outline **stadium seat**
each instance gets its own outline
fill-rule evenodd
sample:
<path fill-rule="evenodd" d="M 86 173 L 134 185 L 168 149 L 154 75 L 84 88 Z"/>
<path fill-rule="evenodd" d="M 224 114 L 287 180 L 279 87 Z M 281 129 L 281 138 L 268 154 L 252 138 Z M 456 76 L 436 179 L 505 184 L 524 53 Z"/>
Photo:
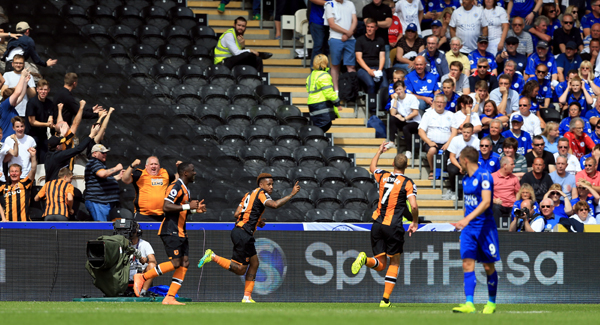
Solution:
<path fill-rule="evenodd" d="M 177 73 L 179 77 L 183 84 L 197 86 L 195 87 L 200 87 L 204 86 L 208 84 L 208 80 L 203 74 L 203 69 L 199 66 L 191 64 L 183 64 L 178 68 Z"/>
<path fill-rule="evenodd" d="M 319 182 L 315 177 L 315 173 L 313 169 L 304 167 L 293 167 L 288 170 L 288 178 L 295 184 L 297 181 L 301 187 L 308 189 L 316 188 L 319 186 Z"/>
<path fill-rule="evenodd" d="M 52 4 L 48 3 L 41 3 L 36 6 L 34 16 L 38 18 L 38 23 L 42 23 L 42 19 L 44 24 L 53 25 L 60 23 L 64 19 L 60 16 L 58 8 Z M 27 21 L 31 24 L 34 20 L 31 20 L 26 17 L 20 17 L 13 12 L 11 15 L 11 21 Z M 28 7 L 26 15 L 30 15 L 32 10 Z M 38 35 L 36 31 L 36 44 L 38 41 Z M 4 29 L 7 30 L 14 30 L 12 29 Z"/>
<path fill-rule="evenodd" d="M 120 6 L 123 5 L 123 1 L 121 0 L 102 0 L 102 5 L 107 7 L 112 11 L 113 11 Z"/>
<path fill-rule="evenodd" d="M 550 108 L 541 109 L 540 111 L 540 115 L 543 120 L 547 122 L 548 122 L 552 121 L 560 124 L 561 120 L 561 113 L 559 112 L 551 106 Z"/>
<path fill-rule="evenodd" d="M 225 89 L 227 89 L 231 86 L 235 84 L 235 78 L 231 75 L 231 71 L 224 65 L 220 64 L 221 65 L 212 65 L 206 68 L 204 71 L 205 76 L 207 77 L 211 85 L 216 85 L 220 86 Z"/>
<path fill-rule="evenodd" d="M 261 149 L 255 146 L 245 145 L 238 148 L 238 156 L 242 161 L 246 162 L 250 161 L 261 166 L 261 168 L 268 166 L 266 160 L 264 157 L 264 150 Z M 255 165 L 251 167 L 256 167 Z"/>
<path fill-rule="evenodd" d="M 363 214 L 363 210 L 359 211 L 345 208 L 346 209 L 339 209 L 334 212 L 333 217 L 333 221 L 336 222 L 362 222 L 363 217 L 362 212 Z"/>
<path fill-rule="evenodd" d="M 351 167 L 346 170 L 344 174 L 348 182 L 354 187 L 360 188 L 364 192 L 368 192 L 371 188 L 375 187 L 375 182 L 370 173 L 365 169 L 361 167 Z"/>
<path fill-rule="evenodd" d="M 220 215 L 222 211 L 217 210 L 213 209 L 206 209 L 208 210 L 204 213 L 200 214 L 197 213 L 193 214 L 189 214 L 187 217 L 187 222 L 220 222 Z"/>
<path fill-rule="evenodd" d="M 338 191 L 338 198 L 344 205 L 345 209 L 362 210 L 369 208 L 369 203 L 364 192 L 358 188 L 350 187 L 344 187 Z"/>
<path fill-rule="evenodd" d="M 122 46 L 126 48 L 130 48 L 137 43 L 137 38 L 133 30 L 129 26 L 119 24 L 117 25 L 111 26 L 108 30 L 109 35 L 118 43 L 122 45 Z"/>
<path fill-rule="evenodd" d="M 187 7 L 177 6 L 170 9 L 169 12 L 172 21 L 175 25 L 180 26 L 184 28 L 189 31 L 197 25 L 197 20 L 193 11 Z"/>
<path fill-rule="evenodd" d="M 71 23 L 77 26 L 83 26 L 89 23 L 89 20 L 86 13 L 86 8 L 83 8 L 77 5 L 67 5 L 62 8 L 62 13 L 63 17 L 67 18 Z"/>
<path fill-rule="evenodd" d="M 115 62 L 108 61 L 108 62 L 100 64 L 96 67 L 95 73 L 102 76 L 102 82 L 108 83 L 112 85 L 119 85 L 123 83 L 126 79 L 122 72 L 122 66 Z"/>
<path fill-rule="evenodd" d="M 271 129 L 278 125 L 278 120 L 275 114 L 274 110 L 267 106 L 261 105 L 252 106 L 249 112 L 249 115 L 252 120 L 252 125 L 259 125 Z"/>
<path fill-rule="evenodd" d="M 113 40 L 108 33 L 106 27 L 98 24 L 89 24 L 82 27 L 81 32 L 90 40 L 100 47 L 104 47 L 109 44 L 113 43 Z"/>
<path fill-rule="evenodd" d="M 315 176 L 319 182 L 320 186 L 325 188 L 329 188 L 333 189 L 337 191 L 347 186 L 343 175 L 341 171 L 334 167 L 330 167 L 326 166 L 328 167 L 324 167 L 318 168 L 315 172 Z"/>
<path fill-rule="evenodd" d="M 214 105 L 207 105 L 205 104 L 198 107 L 196 111 L 197 116 L 202 124 L 215 128 L 221 125 L 225 124 L 225 122 L 220 116 L 221 107 Z"/>
<path fill-rule="evenodd" d="M 165 37 L 168 44 L 180 47 L 180 48 L 184 48 L 192 44 L 192 39 L 189 35 L 187 30 L 183 27 L 175 25 L 170 25 L 163 29 L 163 34 Z"/>
<path fill-rule="evenodd" d="M 252 90 L 246 86 L 242 85 L 231 85 L 227 90 L 227 95 L 231 100 L 233 104 L 240 105 L 247 107 L 251 107 L 257 105 L 257 102 L 255 98 L 252 94 Z"/>
<path fill-rule="evenodd" d="M 343 204 L 337 197 L 337 193 L 334 189 L 328 188 L 324 188 L 318 187 L 320 188 L 315 188 L 310 191 L 310 196 L 311 200 L 315 203 L 316 208 L 321 209 L 339 209 L 343 208 Z"/>
<path fill-rule="evenodd" d="M 76 46 L 81 44 L 86 42 L 85 36 L 81 35 L 79 27 L 74 27 L 72 23 L 62 23 L 55 27 L 53 32 L 55 36 L 55 42 L 59 42 L 62 44 L 64 44 Z M 86 19 L 81 21 L 82 25 L 77 25 L 80 26 L 86 25 L 90 22 Z"/>
<path fill-rule="evenodd" d="M 199 94 L 197 89 L 191 86 L 187 85 L 176 85 L 172 90 L 172 95 L 175 100 L 179 104 L 187 105 L 191 107 L 195 107 L 202 104 L 202 99 Z"/>
<path fill-rule="evenodd" d="M 191 29 L 191 35 L 194 40 L 195 45 L 200 45 L 206 48 L 211 52 L 215 48 L 218 40 L 214 31 L 211 27 L 205 26 L 196 26 Z"/>
<path fill-rule="evenodd" d="M 344 172 L 345 170 L 353 165 L 352 159 L 347 156 L 347 154 L 343 148 L 336 146 L 328 146 L 323 149 L 322 152 L 323 157 L 326 162 L 328 166 L 337 167 L 340 171 Z"/>
<path fill-rule="evenodd" d="M 170 95 L 170 91 L 168 87 L 164 85 L 159 84 L 155 84 L 149 88 L 149 90 L 151 98 L 156 99 L 158 103 L 170 105 L 175 103 L 174 102 L 172 96 Z"/>
<path fill-rule="evenodd" d="M 281 95 L 279 91 L 275 86 L 267 85 L 259 85 L 254 89 L 255 95 L 259 101 L 260 104 L 268 106 L 275 110 L 279 107 L 284 104 L 284 99 Z"/>
<path fill-rule="evenodd" d="M 136 63 L 144 66 L 148 68 L 148 69 L 152 69 L 156 64 L 160 64 L 159 56 L 156 54 L 156 50 L 153 46 L 145 44 L 137 44 L 130 48 L 132 56 Z"/>
<path fill-rule="evenodd" d="M 235 216 L 235 209 L 223 209 L 220 214 L 220 218 L 221 222 L 234 222 L 236 221 Z M 236 202 L 235 204 L 240 204 Z"/>
<path fill-rule="evenodd" d="M 286 209 L 274 210 L 276 213 L 275 221 L 280 222 L 303 222 L 304 220 L 304 215 L 300 212 L 305 210 L 302 210 L 292 208 L 288 208 Z M 268 223 L 269 219 L 267 219 Z"/>
<path fill-rule="evenodd" d="M 271 128 L 270 135 L 275 140 L 275 144 L 279 146 L 283 146 L 287 148 L 293 149 L 302 145 L 301 140 L 297 134 L 297 130 L 291 126 L 285 125 L 279 125 Z"/>
<path fill-rule="evenodd" d="M 157 48 L 165 44 L 166 40 L 161 31 L 161 28 L 151 25 L 142 25 L 136 30 L 136 34 L 140 43 L 143 44 L 149 45 L 156 49 Z"/>
<path fill-rule="evenodd" d="M 146 24 L 153 26 L 161 30 L 170 24 L 170 20 L 166 10 L 160 7 L 156 6 L 149 6 L 144 8 L 143 8 L 141 12 L 141 16 L 145 19 Z"/>
<path fill-rule="evenodd" d="M 370 208 L 363 211 L 363 215 L 362 220 L 365 222 L 371 222 L 373 221 L 372 216 L 373 218 L 373 214 L 376 209 L 376 207 L 372 207 L 374 208 Z"/>
<path fill-rule="evenodd" d="M 287 188 L 293 185 L 292 181 L 288 178 L 287 173 L 285 168 L 282 167 L 266 166 L 260 170 L 260 174 L 265 173 L 271 174 L 273 178 L 274 182 L 274 188 Z"/>
<path fill-rule="evenodd" d="M 205 125 L 194 125 L 191 129 L 194 134 L 194 143 L 198 145 L 203 146 L 218 145 L 218 139 L 213 128 L 209 126 Z M 191 155 L 191 153 L 187 153 L 187 155 Z M 203 152 L 202 155 L 206 155 Z"/>
<path fill-rule="evenodd" d="M 280 146 L 271 146 L 265 150 L 265 156 L 270 166 L 287 168 L 296 167 L 296 162 L 292 155 L 292 151 L 286 147 Z"/>
<path fill-rule="evenodd" d="M 250 125 L 245 128 L 243 135 L 247 140 L 249 145 L 255 145 L 253 146 L 263 147 L 267 148 L 273 146 L 273 140 L 269 134 L 269 129 L 262 126 L 256 125 Z"/>
<path fill-rule="evenodd" d="M 306 125 L 301 128 L 298 133 L 299 137 L 303 140 L 304 145 L 311 146 L 316 148 L 320 151 L 323 151 L 326 147 L 330 145 L 329 140 L 324 134 L 323 130 L 321 128 L 314 126 Z"/>
<path fill-rule="evenodd" d="M 172 88 L 180 84 L 180 81 L 177 75 L 177 71 L 171 65 L 165 64 L 160 63 L 155 65 L 150 69 L 150 73 L 155 79 L 158 83 L 168 88 Z"/>
<path fill-rule="evenodd" d="M 319 150 L 313 147 L 305 146 L 301 146 L 296 148 L 293 152 L 293 157 L 298 162 L 298 166 L 305 167 L 309 167 L 316 168 L 323 167 L 325 164 L 319 151 Z"/>
<path fill-rule="evenodd" d="M 196 65 L 201 67 L 203 71 L 209 66 L 213 64 L 212 54 L 209 49 L 203 46 L 199 45 L 190 45 L 184 49 L 184 56 L 187 58 L 189 63 Z"/>
<path fill-rule="evenodd" d="M 306 211 L 314 208 L 314 202 L 310 199 L 309 190 L 301 187 L 300 191 L 294 196 L 290 200 L 288 204 L 292 207 L 301 211 Z M 287 196 L 292 192 L 293 187 L 289 187 L 281 190 L 282 197 Z M 290 183 L 293 185 L 296 183 Z"/>
<path fill-rule="evenodd" d="M 379 191 L 377 187 L 372 187 L 367 193 L 367 198 L 369 205 L 369 207 L 374 208 L 372 207 L 377 207 L 377 206 L 379 202 Z"/>
<path fill-rule="evenodd" d="M 74 55 L 81 61 L 91 65 L 97 65 L 105 61 L 105 59 L 98 47 L 90 44 L 86 44 L 81 46 L 74 49 Z"/>
<path fill-rule="evenodd" d="M 317 208 L 317 209 L 308 210 L 305 215 L 305 222 L 332 222 L 333 220 L 333 215 L 331 211 L 330 210 L 322 209 Z"/>
<path fill-rule="evenodd" d="M 232 203 L 239 202 L 242 200 L 247 192 L 242 189 L 238 188 L 233 188 L 228 190 L 225 196 L 225 198 L 227 201 Z"/>
<path fill-rule="evenodd" d="M 105 56 L 111 58 L 118 64 L 122 66 L 131 63 L 130 57 L 125 47 L 121 44 L 110 44 L 103 48 L 103 52 Z"/>
<path fill-rule="evenodd" d="M 297 130 L 301 129 L 303 126 L 308 125 L 308 119 L 303 116 L 300 110 L 296 106 L 292 105 L 281 105 L 276 109 L 276 114 L 278 118 L 282 124 L 286 124 L 293 127 Z"/>
<path fill-rule="evenodd" d="M 144 88 L 138 84 L 129 82 L 124 82 L 119 89 L 119 93 L 120 93 L 123 99 L 123 103 L 133 105 L 142 104 L 146 102 L 148 94 Z M 137 77 L 132 77 L 132 81 L 133 80 L 139 81 Z"/>
<path fill-rule="evenodd" d="M 132 29 L 136 29 L 144 24 L 144 20 L 141 16 L 141 13 L 139 9 L 133 6 L 127 5 L 122 6 L 118 7 L 114 10 L 114 15 L 118 18 L 119 24 L 124 25 Z"/>
<path fill-rule="evenodd" d="M 117 20 L 113 13 L 112 9 L 102 4 L 98 4 L 88 8 L 88 12 L 89 16 L 94 24 L 97 24 L 107 28 L 116 24 Z"/>
<path fill-rule="evenodd" d="M 176 6 L 178 1 L 174 0 L 152 0 L 151 2 L 153 6 L 161 7 L 162 8 L 166 11 L 168 12 L 169 11 Z"/>
<path fill-rule="evenodd" d="M 163 64 L 167 64 L 177 69 L 178 69 L 185 64 L 187 64 L 187 60 L 183 55 L 183 50 L 179 46 L 167 44 L 162 46 L 157 49 L 157 54 Z"/>
<path fill-rule="evenodd" d="M 211 151 L 211 159 L 219 162 L 217 166 L 224 168 L 239 168 L 243 166 L 243 161 L 239 158 L 238 153 L 238 147 L 243 146 L 243 142 L 239 145 L 232 145 L 228 144 L 224 145 L 218 145 L 217 147 L 218 151 L 216 152 Z M 231 142 L 231 139 L 227 140 Z M 253 171 L 252 174 L 256 174 Z M 216 132 L 218 136 L 218 132 L 216 131 Z"/>
<path fill-rule="evenodd" d="M 251 120 L 247 113 L 249 108 L 243 106 L 237 105 L 227 105 L 221 112 L 221 118 L 226 121 L 228 125 L 233 125 L 245 128 L 251 124 Z"/>
<path fill-rule="evenodd" d="M 206 85 L 200 90 L 200 94 L 203 99 L 205 104 L 217 106 L 224 107 L 230 104 L 230 100 L 225 93 L 225 88 L 215 85 Z"/>
<path fill-rule="evenodd" d="M 246 139 L 242 136 L 243 130 L 241 127 L 229 125 L 222 125 L 215 128 L 215 134 L 219 139 L 219 143 L 222 145 L 234 147 L 238 147 L 246 145 Z"/>
<path fill-rule="evenodd" d="M 257 187 L 256 180 L 258 175 L 251 174 L 248 169 L 241 167 L 243 168 L 237 168 L 233 170 L 231 174 L 231 178 L 236 180 L 239 186 L 246 191 L 250 191 Z"/>
<path fill-rule="evenodd" d="M 254 67 L 246 65 L 237 65 L 232 70 L 232 74 L 236 80 L 239 85 L 243 85 L 247 86 L 252 90 L 259 86 L 263 84 L 262 78 L 259 76 L 258 72 Z"/>

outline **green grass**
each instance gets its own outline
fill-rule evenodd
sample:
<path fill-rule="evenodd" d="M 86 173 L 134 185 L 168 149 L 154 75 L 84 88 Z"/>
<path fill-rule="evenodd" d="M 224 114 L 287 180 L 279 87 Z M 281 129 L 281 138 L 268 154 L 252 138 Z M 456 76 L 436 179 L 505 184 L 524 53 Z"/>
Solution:
<path fill-rule="evenodd" d="M 513 325 L 529 323 L 542 324 L 597 324 L 600 317 L 600 305 L 555 305 L 545 304 L 499 305 L 495 315 L 469 314 L 452 314 L 451 309 L 456 305 L 444 304 L 396 304 L 390 309 L 379 308 L 378 303 L 366 304 L 326 303 L 259 303 L 251 305 L 238 303 L 189 303 L 185 306 L 164 306 L 158 303 L 46 302 L 0 302 L 0 321 L 2 325 L 15 324 L 42 324 L 46 325 L 59 324 L 72 324 L 85 325 L 100 324 L 107 325 L 130 324 L 238 324 L 242 325 L 255 324 L 267 325 L 274 324 L 325 324 L 329 325 L 368 324 L 419 324 L 434 324 L 439 325 L 452 323 L 459 324 L 508 324 Z M 482 310 L 483 305 L 477 305 L 478 310 Z"/>

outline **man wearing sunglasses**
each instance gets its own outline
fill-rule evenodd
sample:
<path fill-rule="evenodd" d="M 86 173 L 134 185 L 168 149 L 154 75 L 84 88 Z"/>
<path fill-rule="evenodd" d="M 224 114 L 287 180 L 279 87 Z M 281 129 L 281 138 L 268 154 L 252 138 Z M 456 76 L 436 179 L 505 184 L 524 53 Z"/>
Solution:
<path fill-rule="evenodd" d="M 531 55 L 534 51 L 533 41 L 531 34 L 524 30 L 525 24 L 523 18 L 519 17 L 513 17 L 511 27 L 513 28 L 507 32 L 507 39 L 510 37 L 516 37 L 519 41 L 516 51 L 521 54 L 527 56 Z"/>
<path fill-rule="evenodd" d="M 577 180 L 581 180 L 581 179 L 589 181 L 591 183 L 592 187 L 595 191 L 600 191 L 600 173 L 597 169 L 597 160 L 593 157 L 588 157 L 585 161 L 584 170 L 578 172 L 575 176 Z"/>
<path fill-rule="evenodd" d="M 497 88 L 498 88 L 498 81 L 496 77 L 492 75 L 488 70 L 490 69 L 490 64 L 486 58 L 480 58 L 477 62 L 477 66 L 476 73 L 469 77 L 470 92 L 475 92 L 475 87 L 478 81 L 483 80 L 487 82 L 488 88 L 490 92 Z"/>
<path fill-rule="evenodd" d="M 514 70 L 523 73 L 527 63 L 527 56 L 516 51 L 519 45 L 519 40 L 516 36 L 511 36 L 506 38 L 505 45 L 505 51 L 499 53 L 496 57 L 496 61 L 498 64 L 499 69 L 505 69 L 509 61 L 515 62 Z M 518 76 L 523 79 L 521 75 Z"/>
<path fill-rule="evenodd" d="M 468 55 L 471 66 L 471 72 L 473 73 L 477 72 L 478 64 L 480 58 L 485 58 L 488 62 L 488 72 L 493 75 L 497 75 L 497 64 L 492 53 L 488 52 L 487 50 L 489 42 L 487 36 L 480 35 L 477 40 L 477 48 Z"/>
<path fill-rule="evenodd" d="M 570 42 L 575 42 L 577 46 L 577 51 L 582 51 L 584 47 L 583 45 L 583 41 L 579 32 L 579 29 L 573 28 L 575 20 L 571 14 L 564 14 L 562 18 L 562 28 L 555 30 L 553 38 L 553 53 L 555 54 L 566 53 L 566 44 Z"/>
<path fill-rule="evenodd" d="M 583 28 L 583 32 L 584 36 L 587 36 L 591 34 L 591 27 L 596 23 L 600 23 L 600 2 L 597 0 L 592 0 L 591 5 L 592 10 L 593 11 L 588 14 L 583 16 L 581 20 L 581 27 Z"/>
<path fill-rule="evenodd" d="M 525 174 L 521 179 L 520 184 L 522 185 L 526 183 L 533 187 L 537 202 L 541 202 L 543 200 L 544 196 L 549 190 L 553 183 L 549 175 L 545 170 L 545 164 L 543 158 L 535 158 L 532 165 L 532 171 Z"/>
<path fill-rule="evenodd" d="M 551 173 L 556 170 L 556 166 L 555 159 L 552 153 L 544 150 L 545 142 L 541 135 L 536 135 L 533 139 L 533 150 L 527 153 L 525 157 L 527 161 L 528 171 L 532 171 L 533 167 L 533 163 L 535 158 L 543 158 L 545 165 L 544 171 L 547 173 Z"/>
<path fill-rule="evenodd" d="M 484 137 L 480 142 L 479 148 L 480 150 L 478 163 L 480 167 L 486 169 L 490 173 L 494 173 L 500 169 L 501 163 L 501 158 L 499 154 L 492 151 L 493 147 L 493 143 L 490 137 Z"/>
<path fill-rule="evenodd" d="M 541 216 L 539 216 L 532 221 L 531 224 L 525 223 L 525 232 L 539 232 L 550 231 L 558 224 L 559 218 L 554 215 L 554 205 L 552 199 L 546 198 L 540 203 Z"/>
<path fill-rule="evenodd" d="M 568 152 L 570 148 L 569 145 L 569 139 L 563 137 L 558 140 L 558 152 L 554 154 L 555 160 L 561 155 L 567 157 L 567 165 L 566 172 L 573 175 L 577 173 L 582 170 L 582 169 L 576 156 Z"/>
<path fill-rule="evenodd" d="M 558 74 L 556 62 L 553 55 L 548 55 L 549 49 L 549 44 L 544 41 L 539 41 L 536 47 L 536 53 L 532 54 L 528 59 L 527 66 L 525 70 L 525 82 L 531 77 L 535 76 L 535 69 L 539 64 L 543 64 L 547 66 L 550 72 L 545 76 L 546 79 L 553 80 L 558 80 Z"/>

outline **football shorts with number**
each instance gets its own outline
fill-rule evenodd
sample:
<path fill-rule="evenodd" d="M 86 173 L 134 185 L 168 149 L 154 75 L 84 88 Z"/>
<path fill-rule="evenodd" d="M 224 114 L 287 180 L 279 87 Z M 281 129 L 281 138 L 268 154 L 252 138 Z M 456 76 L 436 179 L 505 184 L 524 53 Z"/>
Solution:
<path fill-rule="evenodd" d="M 496 228 L 471 228 L 467 227 L 460 233 L 460 245 L 461 259 L 469 258 L 481 263 L 492 263 L 500 260 L 500 255 L 498 251 L 498 233 Z"/>

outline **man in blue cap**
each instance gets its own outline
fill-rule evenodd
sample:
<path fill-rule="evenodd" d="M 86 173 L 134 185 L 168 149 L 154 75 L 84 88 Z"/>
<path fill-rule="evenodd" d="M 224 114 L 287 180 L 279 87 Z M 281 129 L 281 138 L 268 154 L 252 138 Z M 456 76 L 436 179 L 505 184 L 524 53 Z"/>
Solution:
<path fill-rule="evenodd" d="M 511 118 L 511 129 L 503 132 L 502 135 L 506 138 L 512 138 L 516 139 L 518 143 L 517 154 L 524 155 L 528 152 L 532 150 L 532 142 L 531 135 L 526 132 L 521 130 L 523 123 L 523 117 L 520 115 L 513 115 Z"/>
<path fill-rule="evenodd" d="M 487 51 L 488 43 L 488 37 L 486 36 L 480 35 L 477 40 L 477 49 L 469 53 L 469 59 L 471 66 L 471 73 L 475 73 L 477 70 L 477 63 L 480 58 L 484 58 L 488 60 L 489 67 L 487 71 L 496 76 L 498 75 L 497 70 L 497 64 L 493 54 Z"/>

